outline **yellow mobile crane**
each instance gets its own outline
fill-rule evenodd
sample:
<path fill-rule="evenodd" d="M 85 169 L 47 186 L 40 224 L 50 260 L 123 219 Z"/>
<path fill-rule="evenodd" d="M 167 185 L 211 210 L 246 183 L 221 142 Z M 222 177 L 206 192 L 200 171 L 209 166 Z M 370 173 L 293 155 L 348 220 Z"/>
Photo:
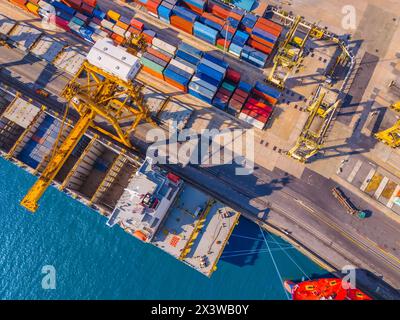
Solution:
<path fill-rule="evenodd" d="M 70 104 L 81 116 L 62 144 L 58 147 L 61 130 L 53 147 L 53 155 L 39 178 L 22 200 L 21 205 L 33 213 L 37 210 L 39 200 L 50 185 L 77 144 L 89 127 L 93 128 L 128 147 L 132 147 L 129 137 L 142 119 L 153 124 L 147 107 L 144 103 L 139 87 L 131 82 L 127 82 L 109 74 L 85 61 L 79 71 L 67 85 L 61 95 L 68 100 L 67 109 Z M 106 121 L 107 127 L 101 127 L 95 122 L 99 119 Z M 132 121 L 129 126 L 121 126 L 121 121 L 127 122 Z"/>
<path fill-rule="evenodd" d="M 273 60 L 274 64 L 272 69 L 268 77 L 268 81 L 279 88 L 283 89 L 286 81 L 294 67 L 295 67 L 300 63 L 304 48 L 307 40 L 311 32 L 311 28 L 303 39 L 295 35 L 298 30 L 302 19 L 299 15 L 293 22 L 291 27 L 286 35 L 285 40 L 281 44 L 276 55 L 275 55 Z"/>
<path fill-rule="evenodd" d="M 395 125 L 387 129 L 382 131 L 375 134 L 375 138 L 379 140 L 393 148 L 395 148 L 400 147 L 400 118 L 395 124 Z M 389 107 L 396 111 L 400 113 L 400 100 Z"/>
<path fill-rule="evenodd" d="M 322 147 L 324 142 L 325 136 L 333 120 L 334 115 L 340 104 L 340 100 L 337 101 L 327 109 L 323 108 L 324 103 L 325 93 L 320 94 L 312 105 L 310 114 L 294 147 L 288 151 L 288 155 L 297 160 L 305 162 L 311 157 L 318 153 Z"/>
<path fill-rule="evenodd" d="M 323 98 L 321 103 L 320 106 L 317 111 L 317 115 L 324 119 L 330 114 L 331 114 L 331 111 L 337 109 L 339 102 L 337 99 L 337 93 L 334 93 L 328 89 L 322 84 L 320 84 L 317 89 L 315 93 L 313 101 L 317 101 L 319 97 L 323 95 Z M 307 109 L 307 111 L 312 112 L 315 105 L 311 104 Z M 331 94 L 335 95 L 332 98 Z M 329 101 L 328 98 L 328 94 L 330 97 Z"/>

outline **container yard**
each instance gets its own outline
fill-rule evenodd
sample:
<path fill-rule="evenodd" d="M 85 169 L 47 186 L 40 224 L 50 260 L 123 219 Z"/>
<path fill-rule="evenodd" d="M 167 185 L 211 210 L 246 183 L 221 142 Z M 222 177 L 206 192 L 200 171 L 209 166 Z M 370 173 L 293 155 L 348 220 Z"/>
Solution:
<path fill-rule="evenodd" d="M 353 109 L 352 98 L 369 107 L 369 97 L 356 92 L 356 80 L 372 65 L 357 58 L 359 47 L 366 46 L 354 35 L 336 33 L 322 26 L 314 14 L 312 21 L 303 11 L 287 11 L 272 4 L 254 1 L 232 1 L 229 5 L 217 0 L 144 0 L 117 2 L 106 0 L 10 0 L 0 6 L 7 8 L 0 15 L 1 83 L 4 78 L 0 103 L 0 145 L 2 156 L 39 178 L 21 201 L 21 205 L 33 213 L 38 209 L 38 202 L 48 187 L 52 186 L 106 216 L 108 227 L 118 226 L 137 239 L 155 246 L 208 277 L 213 273 L 240 215 L 296 243 L 306 242 L 307 246 L 297 245 L 324 266 L 334 256 L 336 271 L 343 264 L 361 261 L 364 269 L 370 260 L 376 270 L 384 270 L 392 284 L 396 282 L 397 261 L 393 239 L 388 240 L 387 255 L 377 250 L 385 240 L 373 233 L 372 222 L 389 229 L 387 219 L 398 220 L 398 193 L 396 179 L 398 152 L 398 121 L 392 121 L 398 103 L 391 98 L 391 113 L 383 118 L 378 108 L 372 113 Z M 204 129 L 232 130 L 241 129 L 243 138 L 250 132 L 255 138 L 244 147 L 254 147 L 254 171 L 244 178 L 231 174 L 237 164 L 196 165 L 183 161 L 177 165 L 159 165 L 143 155 L 148 147 L 147 134 L 156 126 L 166 134 L 187 129 L 193 134 L 202 134 Z M 355 207 L 363 208 L 364 222 L 352 222 L 332 198 L 332 184 L 338 185 L 355 199 Z M 368 174 L 355 179 L 361 164 L 349 160 L 359 152 L 372 167 Z M 325 243 L 324 230 L 340 243 L 345 242 L 343 250 Z M 186 149 L 191 142 L 178 141 L 176 152 Z M 358 260 L 358 247 L 362 247 L 364 260 Z M 393 79 L 388 86 L 394 92 L 397 82 Z M 379 263 L 381 255 L 391 271 Z M 371 97 L 379 96 L 381 91 L 375 90 Z M 381 107 L 387 101 L 380 95 Z M 220 150 L 232 148 L 229 143 Z M 241 164 L 247 164 L 246 154 Z"/>

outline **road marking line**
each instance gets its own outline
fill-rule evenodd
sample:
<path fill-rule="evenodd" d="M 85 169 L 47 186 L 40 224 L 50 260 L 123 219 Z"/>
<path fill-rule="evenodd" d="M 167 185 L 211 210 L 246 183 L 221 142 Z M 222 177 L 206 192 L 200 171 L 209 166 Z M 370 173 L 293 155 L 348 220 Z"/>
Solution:
<path fill-rule="evenodd" d="M 375 198 L 378 199 L 386 186 L 389 180 L 386 176 L 382 179 L 382 180 L 376 191 L 374 195 Z"/>
<path fill-rule="evenodd" d="M 400 191 L 400 185 L 397 185 L 397 186 L 394 191 L 388 203 L 387 202 L 387 207 L 392 208 L 393 208 L 394 202 L 394 201 L 399 193 Z"/>
<path fill-rule="evenodd" d="M 369 172 L 360 188 L 360 190 L 365 192 L 365 190 L 367 187 L 371 179 L 374 175 L 376 171 L 376 169 L 372 168 Z"/>
<path fill-rule="evenodd" d="M 356 175 L 361 167 L 363 163 L 361 160 L 358 160 L 349 176 L 348 175 L 347 180 L 351 184 L 354 179 Z"/>

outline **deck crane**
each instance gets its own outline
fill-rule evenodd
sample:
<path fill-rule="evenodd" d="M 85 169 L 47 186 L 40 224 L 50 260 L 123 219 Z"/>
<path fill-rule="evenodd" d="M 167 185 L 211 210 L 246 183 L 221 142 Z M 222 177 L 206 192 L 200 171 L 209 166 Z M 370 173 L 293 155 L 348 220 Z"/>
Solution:
<path fill-rule="evenodd" d="M 131 81 L 125 81 L 85 61 L 78 72 L 67 85 L 61 94 L 68 102 L 81 116 L 59 147 L 57 140 L 54 146 L 55 151 L 39 178 L 21 201 L 21 205 L 33 213 L 37 210 L 39 200 L 50 185 L 81 138 L 90 127 L 130 148 L 132 147 L 129 137 L 142 120 L 152 123 L 148 109 L 143 101 L 143 97 L 138 86 Z M 98 120 L 102 120 L 106 125 L 100 125 Z M 122 126 L 122 121 L 130 124 Z"/>
<path fill-rule="evenodd" d="M 292 71 L 294 67 L 298 66 L 301 60 L 306 42 L 310 35 L 312 29 L 309 30 L 303 38 L 296 36 L 298 30 L 302 19 L 299 15 L 294 20 L 289 30 L 286 35 L 285 39 L 279 47 L 278 51 L 273 60 L 274 64 L 270 73 L 268 77 L 268 81 L 279 88 L 283 89 L 286 81 Z"/>
<path fill-rule="evenodd" d="M 327 109 L 324 109 L 325 102 L 324 101 L 326 93 L 321 93 L 312 104 L 310 113 L 308 118 L 294 147 L 288 151 L 288 155 L 297 160 L 305 162 L 311 157 L 318 153 L 321 148 L 322 148 L 326 134 L 333 120 L 336 110 L 339 108 L 340 100 L 338 100 Z"/>

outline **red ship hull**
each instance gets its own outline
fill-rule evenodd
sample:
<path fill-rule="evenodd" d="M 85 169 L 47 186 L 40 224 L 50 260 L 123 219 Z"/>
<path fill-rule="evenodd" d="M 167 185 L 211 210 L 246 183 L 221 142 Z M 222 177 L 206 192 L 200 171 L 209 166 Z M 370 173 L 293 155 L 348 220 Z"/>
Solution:
<path fill-rule="evenodd" d="M 305 281 L 296 284 L 291 281 L 285 281 L 284 284 L 286 290 L 291 293 L 293 300 L 372 300 L 370 297 L 358 289 L 354 288 L 355 289 L 347 288 L 342 284 L 342 280 L 338 278 L 325 278 L 321 279 Z"/>

